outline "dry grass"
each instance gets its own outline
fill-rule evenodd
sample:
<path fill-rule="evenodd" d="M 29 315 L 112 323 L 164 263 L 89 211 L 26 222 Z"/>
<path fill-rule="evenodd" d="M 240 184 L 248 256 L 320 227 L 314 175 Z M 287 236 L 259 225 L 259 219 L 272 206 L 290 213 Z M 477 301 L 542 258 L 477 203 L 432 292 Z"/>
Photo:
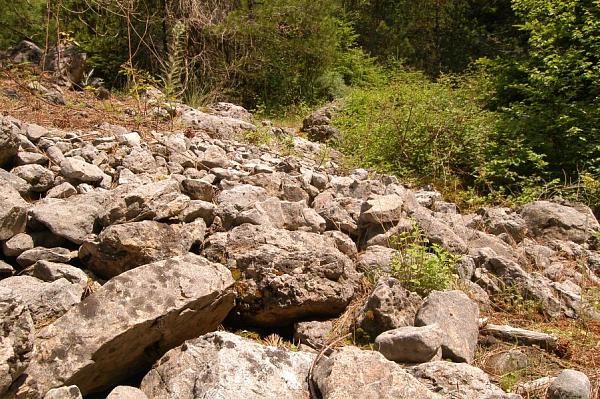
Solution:
<path fill-rule="evenodd" d="M 48 88 L 52 88 L 52 83 L 40 75 L 38 70 L 31 66 L 16 66 L 8 68 L 0 66 L 0 114 L 9 115 L 26 122 L 67 130 L 75 130 L 83 132 L 89 132 L 94 130 L 103 123 L 123 126 L 131 131 L 137 131 L 143 136 L 153 130 L 160 131 L 170 131 L 180 127 L 175 125 L 169 120 L 154 116 L 145 108 L 144 104 L 129 96 L 113 92 L 108 100 L 97 100 L 93 91 L 85 91 L 61 90 L 67 105 L 56 105 L 49 102 L 36 92 L 28 88 L 29 83 L 36 81 Z M 17 95 L 16 100 L 4 94 L 7 90 L 14 91 Z"/>

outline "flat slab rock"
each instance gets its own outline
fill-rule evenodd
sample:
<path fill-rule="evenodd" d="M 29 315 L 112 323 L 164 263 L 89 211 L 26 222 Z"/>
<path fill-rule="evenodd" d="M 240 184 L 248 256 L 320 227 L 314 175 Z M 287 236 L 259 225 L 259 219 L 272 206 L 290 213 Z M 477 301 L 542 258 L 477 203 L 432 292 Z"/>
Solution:
<path fill-rule="evenodd" d="M 435 361 L 416 365 L 406 370 L 433 391 L 439 393 L 443 399 L 521 399 L 521 395 L 509 394 L 505 393 L 502 389 L 490 382 L 489 377 L 485 372 L 478 368 L 464 363 L 453 363 L 445 361 Z"/>
<path fill-rule="evenodd" d="M 207 258 L 227 265 L 239 278 L 236 286 L 238 297 L 235 316 L 246 322 L 262 326 L 285 326 L 303 318 L 326 316 L 336 316 L 343 312 L 354 294 L 354 288 L 358 275 L 351 260 L 337 249 L 334 239 L 313 233 L 272 228 L 267 226 L 245 224 L 225 233 L 214 234 L 207 239 L 205 253 Z"/>
<path fill-rule="evenodd" d="M 304 399 L 308 397 L 308 388 L 306 377 L 315 355 L 304 352 L 296 352 L 264 345 L 227 332 L 214 332 L 186 342 L 181 346 L 166 353 L 143 379 L 141 389 L 148 398 L 161 399 L 189 399 L 204 398 L 237 399 L 255 398 L 268 399 Z"/>
<path fill-rule="evenodd" d="M 34 338 L 34 325 L 27 304 L 14 292 L 10 288 L 0 287 L 0 324 L 0 397 L 4 397 L 3 395 L 15 379 L 17 379 L 27 367 L 33 354 Z"/>
<path fill-rule="evenodd" d="M 313 380 L 321 393 L 323 399 L 439 399 L 443 398 L 429 390 L 399 365 L 386 359 L 378 352 L 361 350 L 355 347 L 344 347 L 337 351 L 333 355 L 318 362 L 313 373 Z"/>
<path fill-rule="evenodd" d="M 35 347 L 35 355 L 26 371 L 26 379 L 13 386 L 8 398 L 39 398 L 52 388 L 68 385 L 77 385 L 84 396 L 118 384 L 122 380 L 149 367 L 165 352 L 191 338 L 215 329 L 223 320 L 232 307 L 234 297 L 230 289 L 234 282 L 229 271 L 221 265 L 215 264 L 198 255 L 190 254 L 146 265 L 115 277 L 51 325 L 38 332 Z"/>

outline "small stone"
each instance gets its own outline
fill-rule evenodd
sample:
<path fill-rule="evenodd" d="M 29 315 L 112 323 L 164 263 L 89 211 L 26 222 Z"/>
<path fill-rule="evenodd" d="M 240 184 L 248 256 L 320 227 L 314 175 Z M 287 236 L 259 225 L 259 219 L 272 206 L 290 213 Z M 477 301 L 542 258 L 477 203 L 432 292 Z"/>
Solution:
<path fill-rule="evenodd" d="M 67 263 L 77 256 L 77 252 L 73 252 L 65 248 L 51 248 L 38 247 L 24 251 L 17 258 L 17 263 L 24 267 L 29 266 L 40 260 L 45 260 L 53 262 Z"/>
<path fill-rule="evenodd" d="M 107 399 L 148 399 L 144 392 L 137 388 L 129 386 L 118 386 L 112 390 L 106 398 Z"/>

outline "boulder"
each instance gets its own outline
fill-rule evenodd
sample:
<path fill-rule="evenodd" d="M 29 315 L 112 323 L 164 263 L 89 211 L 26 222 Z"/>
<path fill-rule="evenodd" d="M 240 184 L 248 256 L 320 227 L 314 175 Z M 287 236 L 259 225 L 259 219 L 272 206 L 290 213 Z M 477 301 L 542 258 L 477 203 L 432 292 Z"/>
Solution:
<path fill-rule="evenodd" d="M 437 324 L 421 327 L 403 327 L 387 331 L 379 335 L 375 340 L 375 348 L 388 359 L 396 362 L 415 363 L 422 363 L 427 362 L 437 357 L 441 358 L 441 353 L 440 349 L 442 344 L 444 335 Z"/>
<path fill-rule="evenodd" d="M 121 385 L 123 386 L 118 386 L 113 389 L 105 399 L 148 399 L 144 392 L 137 388 L 129 386 L 125 386 Z"/>
<path fill-rule="evenodd" d="M 0 179 L 0 240 L 8 240 L 14 236 L 25 231 L 28 210 L 30 206 L 12 186 Z"/>
<path fill-rule="evenodd" d="M 529 230 L 534 237 L 549 240 L 556 239 L 554 240 L 572 241 L 578 243 L 582 243 L 589 239 L 593 232 L 600 230 L 600 225 L 589 208 L 582 206 L 578 208 L 567 206 L 552 202 L 546 201 L 537 201 L 532 203 L 525 205 L 521 211 L 521 216 L 527 224 Z"/>
<path fill-rule="evenodd" d="M 49 390 L 42 399 L 82 399 L 81 393 L 79 389 L 75 384 L 70 386 L 66 386 Z"/>
<path fill-rule="evenodd" d="M 16 260 L 19 265 L 23 267 L 29 266 L 41 260 L 53 262 L 67 263 L 77 256 L 77 252 L 64 248 L 58 247 L 52 248 L 37 247 L 30 249 L 23 252 L 18 256 Z"/>
<path fill-rule="evenodd" d="M 41 60 L 43 55 L 43 50 L 39 48 L 36 44 L 27 40 L 23 40 L 15 46 L 10 49 L 8 55 L 12 62 L 17 63 L 22 63 L 26 62 L 34 64 L 38 64 Z"/>
<path fill-rule="evenodd" d="M 66 239 L 77 244 L 81 244 L 86 236 L 93 232 L 95 226 L 100 215 L 104 210 L 111 196 L 108 192 L 93 191 L 89 193 L 78 195 L 65 199 L 50 198 L 37 202 L 31 209 L 31 215 L 32 221 L 39 223 L 45 226 L 55 235 Z"/>
<path fill-rule="evenodd" d="M 193 200 L 200 200 L 210 202 L 212 202 L 214 197 L 215 187 L 211 184 L 203 180 L 199 179 L 186 179 L 182 181 L 182 185 L 185 193 Z"/>
<path fill-rule="evenodd" d="M 14 167 L 10 172 L 26 181 L 31 186 L 31 190 L 35 192 L 45 192 L 54 185 L 54 173 L 42 166 L 37 164 L 31 164 Z"/>
<path fill-rule="evenodd" d="M 52 324 L 38 332 L 35 349 L 35 356 L 29 366 L 26 379 L 13 387 L 13 394 L 20 398 L 38 398 L 51 389 L 65 385 L 77 385 L 84 395 L 102 391 L 148 368 L 167 351 L 181 344 L 186 340 L 213 330 L 221 323 L 233 305 L 233 295 L 230 290 L 234 282 L 229 271 L 220 265 L 212 263 L 197 255 L 189 254 L 183 256 L 148 264 L 124 273 L 112 279 Z"/>
<path fill-rule="evenodd" d="M 155 159 L 151 152 L 147 149 L 138 146 L 134 146 L 131 150 L 128 155 L 123 158 L 122 165 L 125 168 L 136 174 L 144 173 L 148 173 L 152 174 L 157 171 L 157 164 Z"/>
<path fill-rule="evenodd" d="M 461 291 L 432 291 L 424 301 L 415 318 L 415 326 L 425 326 L 437 323 L 444 334 L 442 345 L 442 354 L 444 358 L 448 358 L 454 361 L 469 363 L 473 361 L 479 333 L 479 307 Z"/>
<path fill-rule="evenodd" d="M 154 220 L 159 221 L 177 217 L 189 204 L 190 198 L 180 192 L 180 187 L 178 182 L 173 179 L 169 179 L 143 185 L 124 195 L 125 212 L 124 217 L 128 221 Z"/>
<path fill-rule="evenodd" d="M 415 316 L 422 303 L 422 299 L 418 295 L 403 288 L 397 279 L 390 277 L 381 277 L 378 281 L 376 286 L 357 316 L 357 325 L 361 328 L 373 339 L 383 332 L 403 327 L 414 325 Z"/>
<path fill-rule="evenodd" d="M 207 112 L 211 114 L 223 117 L 227 117 L 236 119 L 250 123 L 252 123 L 252 114 L 244 108 L 238 105 L 233 104 L 224 102 L 218 102 L 218 103 L 207 105 Z"/>
<path fill-rule="evenodd" d="M 204 252 L 209 259 L 227 264 L 234 274 L 239 276 L 237 286 L 238 298 L 235 316 L 243 321 L 262 326 L 283 326 L 288 325 L 299 319 L 311 317 L 315 318 L 339 315 L 346 307 L 354 294 L 358 276 L 350 259 L 336 248 L 334 240 L 314 233 L 278 229 L 267 226 L 245 224 L 234 228 L 231 232 L 214 234 L 207 239 Z"/>
<path fill-rule="evenodd" d="M 52 282 L 44 282 L 34 277 L 20 275 L 6 278 L 0 281 L 0 287 L 8 288 L 20 297 L 28 307 L 35 327 L 38 329 L 51 323 L 64 314 L 75 305 L 80 302 L 83 291 L 85 285 L 79 284 L 73 284 L 62 278 Z"/>
<path fill-rule="evenodd" d="M 12 118 L 8 118 L 0 117 L 0 167 L 3 167 L 15 157 L 19 149 L 20 144 L 19 131 L 18 127 Z"/>
<path fill-rule="evenodd" d="M 429 211 L 424 208 L 418 208 L 410 216 L 415 219 L 425 235 L 430 242 L 441 246 L 445 249 L 456 254 L 463 254 L 467 252 L 468 248 L 464 240 L 455 233 L 452 228 L 443 222 L 431 215 Z"/>
<path fill-rule="evenodd" d="M 429 390 L 400 366 L 386 359 L 378 352 L 361 350 L 355 347 L 343 347 L 328 358 L 324 358 L 315 365 L 312 378 L 324 399 L 441 399 L 441 397 Z"/>
<path fill-rule="evenodd" d="M 88 239 L 82 243 L 79 252 L 79 258 L 88 268 L 104 278 L 111 278 L 133 268 L 152 262 L 188 253 L 194 244 L 203 240 L 206 227 L 203 221 L 199 220 L 191 224 L 177 224 L 173 225 L 147 220 L 145 221 L 124 223 L 110 226 L 104 229 L 97 237 Z"/>
<path fill-rule="evenodd" d="M 504 352 L 496 353 L 486 359 L 485 364 L 485 370 L 495 375 L 500 376 L 519 370 L 525 369 L 528 365 L 528 358 L 526 354 L 518 349 L 512 349 Z"/>
<path fill-rule="evenodd" d="M 54 77 L 58 83 L 70 87 L 79 85 L 84 75 L 85 68 L 86 54 L 82 52 L 75 44 L 68 43 L 66 44 L 61 44 L 50 49 L 44 58 L 44 70 L 53 72 Z"/>
<path fill-rule="evenodd" d="M 406 370 L 433 391 L 439 393 L 443 398 L 462 399 L 513 399 L 522 398 L 518 395 L 507 394 L 500 388 L 491 383 L 488 375 L 480 369 L 464 363 L 454 363 L 443 361 L 435 361 L 413 366 Z"/>
<path fill-rule="evenodd" d="M 484 208 L 477 212 L 482 217 L 483 225 L 482 227 L 488 232 L 495 235 L 508 234 L 514 241 L 519 242 L 524 239 L 527 232 L 527 223 L 521 216 L 507 208 Z"/>
<path fill-rule="evenodd" d="M 583 373 L 577 370 L 565 369 L 549 385 L 547 393 L 547 399 L 592 399 L 592 394 L 590 379 Z"/>
<path fill-rule="evenodd" d="M 368 247 L 365 252 L 358 255 L 357 269 L 360 271 L 370 275 L 377 276 L 383 273 L 390 273 L 392 261 L 398 254 L 397 250 L 387 247 L 376 245 Z"/>
<path fill-rule="evenodd" d="M 273 399 L 305 399 L 308 395 L 306 376 L 313 360 L 314 355 L 304 352 L 292 352 L 286 349 L 266 346 L 227 332 L 214 332 L 186 342 L 181 346 L 168 352 L 163 358 L 159 360 L 142 381 L 141 388 L 148 398 L 161 399 L 175 398 L 180 399 L 212 398 L 227 399 L 250 398 Z"/>
<path fill-rule="evenodd" d="M 384 225 L 399 221 L 402 217 L 402 210 L 403 200 L 398 194 L 391 194 L 389 195 L 380 195 L 370 198 L 362 204 L 359 222 L 364 225 L 370 224 L 379 225 Z"/>
<path fill-rule="evenodd" d="M 61 170 L 61 174 L 66 178 L 79 183 L 98 183 L 103 179 L 105 175 L 103 171 L 97 166 L 76 158 L 71 157 L 67 157 L 60 163 Z"/>
<path fill-rule="evenodd" d="M 338 230 L 350 235 L 356 235 L 358 231 L 358 219 L 360 212 L 360 201 L 348 197 L 334 198 L 331 192 L 323 192 L 314 199 L 312 206 L 319 215 L 326 220 L 328 230 Z"/>
<path fill-rule="evenodd" d="M 246 121 L 230 117 L 226 117 L 208 114 L 187 106 L 182 105 L 177 109 L 180 114 L 182 122 L 190 126 L 195 130 L 216 138 L 229 138 L 233 139 L 238 134 L 248 130 L 255 130 L 256 126 Z"/>
<path fill-rule="evenodd" d="M 264 201 L 256 203 L 249 209 L 241 212 L 237 214 L 234 224 L 239 225 L 245 223 L 249 223 L 268 226 L 290 230 L 296 230 L 311 231 L 316 233 L 323 232 L 326 226 L 325 220 L 316 213 L 314 209 L 308 207 L 304 201 L 292 202 L 282 201 L 277 198 L 271 197 Z"/>
<path fill-rule="evenodd" d="M 8 288 L 0 286 L 0 325 L 0 395 L 2 398 L 9 387 L 24 371 L 27 367 L 33 354 L 34 340 L 34 325 L 27 305 L 18 295 Z"/>
<path fill-rule="evenodd" d="M 294 339 L 301 344 L 304 344 L 318 350 L 325 346 L 332 337 L 333 323 L 332 321 L 307 321 L 305 322 L 299 322 L 294 324 Z"/>
<path fill-rule="evenodd" d="M 22 253 L 26 251 L 34 248 L 34 243 L 33 238 L 29 235 L 25 233 L 19 233 L 3 243 L 2 246 L 3 254 L 8 257 L 17 257 Z"/>

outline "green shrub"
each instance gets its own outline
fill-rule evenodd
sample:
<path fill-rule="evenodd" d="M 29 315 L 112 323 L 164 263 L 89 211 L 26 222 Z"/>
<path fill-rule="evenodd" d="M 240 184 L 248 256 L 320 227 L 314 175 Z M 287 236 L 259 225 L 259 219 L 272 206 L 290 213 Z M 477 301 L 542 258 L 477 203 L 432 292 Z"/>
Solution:
<path fill-rule="evenodd" d="M 417 180 L 422 183 L 442 182 L 446 185 L 458 184 L 471 184 L 477 179 L 479 170 L 484 164 L 489 138 L 493 131 L 495 115 L 482 109 L 480 98 L 484 80 L 475 74 L 460 77 L 446 76 L 435 82 L 430 81 L 422 73 L 402 71 L 395 74 L 387 84 L 372 88 L 355 89 L 345 100 L 343 109 L 333 120 L 342 133 L 338 146 L 340 150 L 354 159 L 355 163 L 387 173 L 393 173 L 405 179 Z"/>
<path fill-rule="evenodd" d="M 419 228 L 415 227 L 412 232 L 400 234 L 392 240 L 392 245 L 400 250 L 398 254 L 392 261 L 391 268 L 391 275 L 400 281 L 403 286 L 409 290 L 416 292 L 421 296 L 425 296 L 434 290 L 444 290 L 449 288 L 453 285 L 455 278 L 453 272 L 459 258 L 438 245 L 429 243 Z"/>

